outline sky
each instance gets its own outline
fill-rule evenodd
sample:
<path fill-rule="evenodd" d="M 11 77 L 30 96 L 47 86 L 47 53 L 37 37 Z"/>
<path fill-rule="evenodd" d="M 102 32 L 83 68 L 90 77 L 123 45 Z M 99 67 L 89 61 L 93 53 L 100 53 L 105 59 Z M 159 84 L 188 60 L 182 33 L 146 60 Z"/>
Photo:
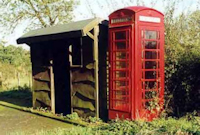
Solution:
<path fill-rule="evenodd" d="M 176 14 L 178 14 L 186 9 L 189 10 L 195 10 L 197 7 L 197 5 L 200 0 L 85 0 L 81 0 L 80 4 L 75 12 L 75 20 L 79 20 L 91 17 L 92 15 L 90 11 L 94 12 L 96 16 L 107 19 L 108 15 L 114 11 L 121 8 L 129 6 L 135 6 L 137 5 L 137 1 L 140 1 L 140 5 L 143 4 L 146 6 L 154 8 L 162 12 L 164 12 L 164 7 L 166 6 L 167 2 L 168 1 L 181 1 L 177 7 L 176 12 Z M 90 3 L 90 6 L 87 4 Z M 115 6 L 110 6 L 113 5 Z"/>
<path fill-rule="evenodd" d="M 77 7 L 74 12 L 74 17 L 73 21 L 83 20 L 86 19 L 94 17 L 99 17 L 104 19 L 108 19 L 108 15 L 112 13 L 114 11 L 121 8 L 129 6 L 135 6 L 137 5 L 137 1 L 139 1 L 139 5 L 143 5 L 154 8 L 162 12 L 164 12 L 164 8 L 169 0 L 80 0 L 80 5 L 78 6 Z M 181 1 L 178 6 L 177 4 L 176 11 L 176 15 L 180 14 L 183 10 L 185 12 L 192 11 L 193 11 L 197 9 L 197 6 L 200 2 L 200 0 L 179 0 Z M 24 33 L 24 23 L 21 24 L 23 25 L 18 26 L 18 27 L 13 34 L 7 36 L 3 39 L 4 41 L 8 41 L 8 44 L 11 44 L 16 45 L 16 39 L 23 35 Z M 27 45 L 23 45 L 23 47 L 28 49 L 28 47 Z M 2 36 L 1 34 L 0 36 L 0 40 L 2 40 Z M 170 0 L 173 1 L 178 1 L 176 0 Z M 1 31 L 1 27 L 0 29 Z"/>

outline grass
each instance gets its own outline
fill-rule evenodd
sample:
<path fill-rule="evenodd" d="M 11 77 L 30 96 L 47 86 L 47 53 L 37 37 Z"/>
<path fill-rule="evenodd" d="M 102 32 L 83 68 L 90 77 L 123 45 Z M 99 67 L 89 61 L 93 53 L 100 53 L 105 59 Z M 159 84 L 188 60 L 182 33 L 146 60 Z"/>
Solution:
<path fill-rule="evenodd" d="M 77 127 L 68 129 L 69 128 L 63 129 L 59 128 L 52 130 L 42 130 L 32 134 L 37 135 L 127 135 L 132 134 L 143 135 L 151 135 L 149 134 L 158 135 L 188 135 L 192 134 L 196 135 L 200 135 L 200 118 L 192 115 L 188 115 L 179 119 L 178 119 L 170 117 L 166 118 L 162 118 L 155 120 L 152 122 L 137 121 L 119 120 L 115 120 L 108 123 L 110 124 L 96 124 L 98 126 L 93 126 L 95 125 L 94 123 L 91 127 L 92 124 L 86 127 L 82 127 L 78 126 Z M 12 90 L 8 91 L 4 91 L 0 92 L 0 100 L 3 101 L 14 104 L 15 107 L 19 107 L 19 109 L 23 109 L 25 106 L 25 111 L 26 110 L 35 112 L 39 114 L 41 114 L 40 110 L 36 110 L 28 109 L 26 107 L 30 107 L 31 105 L 32 99 L 32 95 L 30 89 L 26 87 L 25 88 L 21 87 L 17 88 L 13 88 Z M 24 132 L 14 132 L 16 133 L 12 133 L 12 135 L 29 135 L 30 133 L 28 134 Z M 79 123 L 78 120 L 73 119 L 78 117 L 73 115 L 72 115 L 67 119 L 72 118 L 75 122 Z M 49 117 L 53 117 L 51 115 L 45 112 L 42 112 L 42 115 L 46 115 Z M 95 119 L 91 119 L 93 123 L 98 122 L 100 121 Z M 0 111 L 3 109 L 0 105 Z"/>
<path fill-rule="evenodd" d="M 31 107 L 32 105 L 32 93 L 29 87 L 25 86 L 23 87 L 15 87 L 9 90 L 1 90 L 0 93 L 0 101 L 2 101 L 10 103 L 24 107 Z"/>
<path fill-rule="evenodd" d="M 200 118 L 190 115 L 189 116 L 183 117 L 179 119 L 171 118 L 172 117 L 166 118 L 162 118 L 155 120 L 151 122 L 138 121 L 118 120 L 111 121 L 109 124 L 92 127 L 80 127 L 78 126 L 74 128 L 68 129 L 62 129 L 58 128 L 54 130 L 48 131 L 44 130 L 33 134 L 36 135 L 135 135 L 133 134 L 140 135 L 200 135 Z M 12 134 L 15 135 L 27 135 L 24 133 L 15 133 L 17 134 Z"/>
<path fill-rule="evenodd" d="M 72 115 L 68 115 L 68 117 L 66 116 L 61 116 L 63 115 L 60 116 L 56 114 L 53 114 L 49 111 L 39 109 L 35 109 L 31 108 L 23 107 L 11 104 L 6 102 L 0 101 L 0 106 L 3 106 L 11 108 L 22 111 L 34 114 L 39 116 L 43 116 L 44 117 L 53 119 L 59 121 L 64 122 L 70 124 L 83 126 L 87 126 L 88 124 L 88 123 L 83 121 L 83 120 L 79 118 L 74 119 Z"/>
<path fill-rule="evenodd" d="M 4 110 L 4 107 L 2 106 L 0 106 L 0 111 Z"/>
<path fill-rule="evenodd" d="M 5 108 L 1 111 L 0 112 L 0 135 L 5 135 L 9 133 L 16 132 L 24 132 L 28 135 L 37 131 L 46 130 L 46 131 L 51 130 L 58 128 L 71 128 L 75 126 L 72 124 L 62 122 L 52 119 L 35 115 L 31 113 L 24 112 L 14 109 L 6 107 L 3 107 Z"/>
<path fill-rule="evenodd" d="M 32 84 L 30 83 L 32 83 L 30 79 L 30 77 L 26 76 L 22 76 L 19 78 L 20 80 L 20 84 L 18 84 L 18 80 L 19 79 L 11 77 L 8 79 L 6 79 L 2 81 L 2 84 L 0 92 L 1 91 L 10 90 L 14 88 L 17 88 L 15 87 L 19 85 L 20 87 L 27 86 L 31 86 Z"/>
<path fill-rule="evenodd" d="M 10 90 L 5 90 L 0 92 L 0 105 L 5 106 L 11 108 L 17 109 L 18 110 L 27 112 L 31 113 L 45 117 L 47 117 L 56 120 L 64 122 L 69 123 L 76 125 L 86 126 L 88 123 L 83 121 L 80 119 L 74 119 L 75 116 L 71 115 L 70 115 L 67 117 L 55 115 L 53 114 L 49 111 L 44 108 L 33 109 L 32 106 L 32 93 L 29 87 L 25 86 L 23 87 L 17 87 L 13 88 Z"/>

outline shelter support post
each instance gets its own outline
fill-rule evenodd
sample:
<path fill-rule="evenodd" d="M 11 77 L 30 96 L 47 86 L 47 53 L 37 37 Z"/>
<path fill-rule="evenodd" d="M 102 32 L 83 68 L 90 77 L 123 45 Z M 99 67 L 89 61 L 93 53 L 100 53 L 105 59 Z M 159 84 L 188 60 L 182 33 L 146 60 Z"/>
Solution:
<path fill-rule="evenodd" d="M 96 111 L 95 113 L 96 117 L 100 118 L 99 117 L 99 83 L 98 74 L 99 70 L 98 57 L 98 40 L 99 30 L 99 26 L 95 26 L 94 28 L 94 32 L 93 36 L 88 30 L 87 34 L 92 40 L 93 38 L 94 43 L 93 41 L 93 52 L 94 66 L 94 70 L 95 86 L 95 96 L 94 94 L 95 100 L 95 105 Z"/>
<path fill-rule="evenodd" d="M 96 117 L 99 118 L 99 84 L 98 73 L 99 69 L 98 66 L 99 68 L 98 61 L 98 38 L 99 30 L 99 26 L 95 26 L 94 29 L 94 45 L 93 49 L 94 49 L 93 51 L 94 55 L 93 53 L 94 61 L 94 70 L 95 74 L 94 72 L 95 84 L 95 91 L 96 89 L 95 94 L 95 100 L 96 98 L 95 102 L 96 112 Z"/>
<path fill-rule="evenodd" d="M 51 96 L 51 110 L 54 115 L 55 113 L 55 94 L 54 81 L 53 65 L 53 60 L 50 60 L 50 82 Z"/>

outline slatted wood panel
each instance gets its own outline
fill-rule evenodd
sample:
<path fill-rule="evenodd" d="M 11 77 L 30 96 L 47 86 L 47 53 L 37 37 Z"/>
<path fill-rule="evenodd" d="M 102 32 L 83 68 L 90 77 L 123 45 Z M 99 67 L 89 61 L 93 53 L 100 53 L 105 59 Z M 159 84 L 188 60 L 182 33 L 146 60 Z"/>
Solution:
<path fill-rule="evenodd" d="M 31 47 L 31 57 L 32 65 L 33 83 L 33 106 L 34 108 L 41 107 L 45 107 L 49 109 L 51 109 L 51 94 L 50 73 L 50 65 L 51 67 L 49 60 L 49 52 L 48 48 L 46 49 L 40 46 L 35 46 Z"/>

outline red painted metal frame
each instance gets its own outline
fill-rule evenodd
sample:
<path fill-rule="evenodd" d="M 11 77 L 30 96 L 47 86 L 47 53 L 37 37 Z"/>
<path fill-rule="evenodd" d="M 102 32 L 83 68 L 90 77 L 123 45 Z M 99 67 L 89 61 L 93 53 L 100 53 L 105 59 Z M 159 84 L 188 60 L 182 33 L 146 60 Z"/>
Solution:
<path fill-rule="evenodd" d="M 111 30 L 110 29 L 109 34 L 111 38 L 110 43 L 111 45 L 109 50 L 110 50 L 110 60 L 109 60 L 111 65 L 110 72 L 109 70 L 110 74 L 109 85 L 111 90 L 109 95 L 110 111 L 110 116 L 114 116 L 111 114 L 116 112 L 122 112 L 117 115 L 123 114 L 125 115 L 121 117 L 128 118 L 129 118 L 131 113 L 131 102 L 132 94 L 130 90 L 131 90 L 131 85 L 129 85 L 131 82 L 131 58 L 130 58 L 132 53 L 131 44 L 131 27 L 121 27 L 123 28 L 119 28 L 116 30 Z M 125 32 L 126 38 L 127 39 L 123 39 L 117 40 L 115 36 L 116 33 L 120 33 L 121 32 Z M 126 62 L 126 67 L 121 69 L 117 67 L 117 65 L 115 64 L 119 62 Z M 125 49 L 117 49 L 117 43 L 124 43 L 126 44 Z M 123 87 L 117 87 L 116 84 L 117 81 L 124 82 L 125 82 L 125 88 Z M 125 58 L 117 59 L 117 53 L 123 55 L 121 54 L 125 54 Z M 119 76 L 118 78 L 116 75 L 117 71 L 120 76 L 120 73 L 125 73 L 125 76 L 121 77 Z M 115 107 L 115 103 L 116 104 L 119 102 L 123 103 L 120 105 L 122 106 Z M 121 96 L 116 94 L 118 92 L 125 93 L 124 95 L 122 94 Z M 116 98 L 121 98 L 121 100 Z M 124 99 L 125 101 L 122 100 Z M 127 99 L 127 103 L 126 101 Z"/>
<path fill-rule="evenodd" d="M 109 17 L 109 59 L 110 63 L 109 74 L 109 119 L 113 119 L 117 117 L 121 118 L 136 119 L 142 119 L 151 120 L 154 118 L 158 117 L 160 113 L 163 109 L 164 99 L 164 18 L 163 14 L 158 11 L 154 9 L 143 7 L 130 7 L 122 9 L 113 12 Z M 129 103 L 126 103 L 130 106 L 128 108 L 124 108 L 122 103 L 117 109 L 113 107 L 115 103 L 113 95 L 114 97 L 115 88 L 114 81 L 117 80 L 121 82 L 125 80 L 117 77 L 115 73 L 116 67 L 115 63 L 116 57 L 115 46 L 116 48 L 115 33 L 121 31 L 128 31 L 129 35 L 128 49 L 124 50 L 121 50 L 129 53 L 129 58 L 124 61 L 129 62 L 129 67 L 127 70 L 129 74 L 128 78 L 126 78 L 129 82 L 125 89 L 129 94 Z M 142 35 L 142 31 L 145 35 L 145 31 L 153 31 L 157 35 L 155 39 L 145 39 Z M 141 16 L 156 18 L 160 18 L 160 22 L 141 21 L 139 18 Z M 127 17 L 132 18 L 127 22 L 112 23 L 111 19 L 123 18 Z M 145 68 L 145 61 L 149 61 L 149 66 L 154 66 L 150 63 L 156 63 L 155 69 L 149 69 Z M 148 46 L 156 42 L 156 48 L 145 48 L 144 42 L 149 41 Z M 149 109 L 148 103 L 152 100 L 157 102 L 156 107 Z M 158 93 L 151 99 L 146 98 L 145 95 L 153 96 L 153 93 Z M 156 87 L 150 86 L 154 83 Z M 147 83 L 145 82 L 151 82 L 151 85 Z M 147 85 L 153 88 L 146 87 Z M 148 56 L 147 59 L 144 57 Z"/>

